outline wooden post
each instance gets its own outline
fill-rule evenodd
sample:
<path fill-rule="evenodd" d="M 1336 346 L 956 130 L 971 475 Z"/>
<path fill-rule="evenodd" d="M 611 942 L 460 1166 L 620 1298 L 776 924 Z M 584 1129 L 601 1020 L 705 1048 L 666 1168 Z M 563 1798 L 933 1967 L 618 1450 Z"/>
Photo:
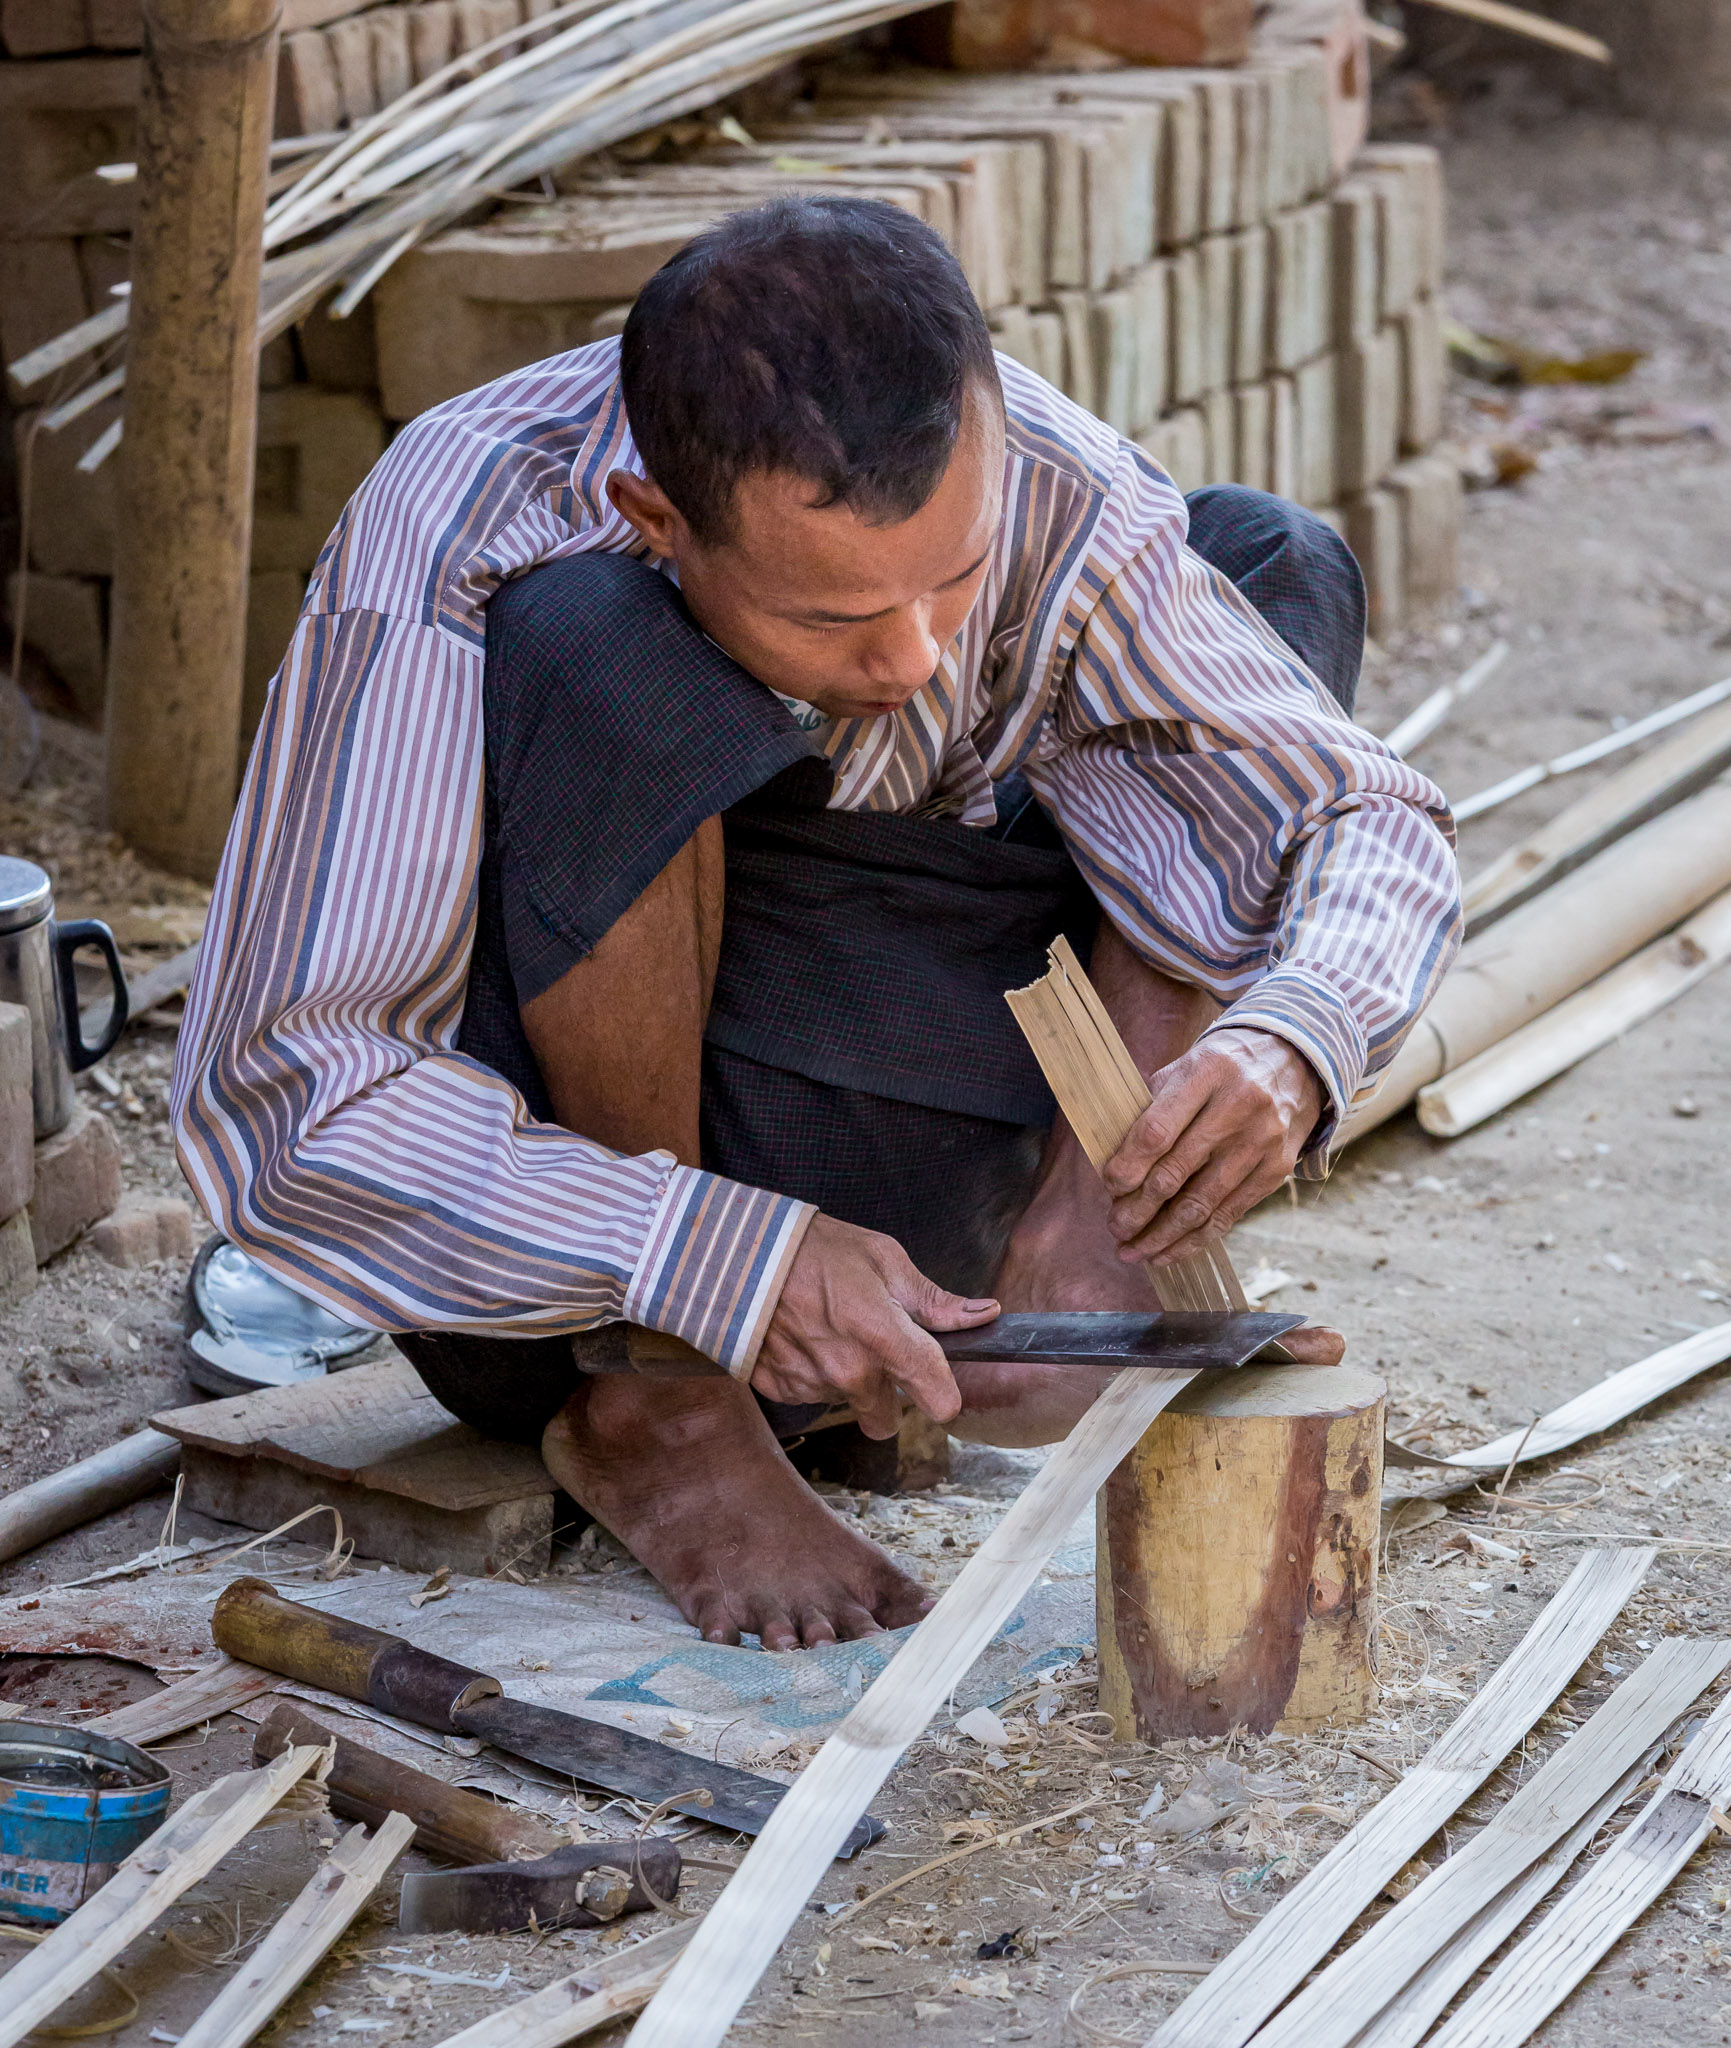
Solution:
<path fill-rule="evenodd" d="M 138 112 L 139 200 L 133 240 L 124 432 L 119 452 L 117 542 L 109 690 L 107 786 L 109 821 L 131 845 L 173 871 L 207 879 L 216 869 L 236 792 L 253 488 L 259 274 L 280 0 L 146 0 L 142 89 Z"/>
<path fill-rule="evenodd" d="M 1222 1735 L 1240 1724 L 1256 1734 L 1362 1721 L 1377 1696 L 1371 1665 L 1386 1389 L 1375 1375 L 1354 1367 L 1281 1366 L 1201 1377 L 1177 1397 L 1111 1478 L 1099 1498 L 1098 1632 L 1101 1704 L 1122 1740 Z"/>

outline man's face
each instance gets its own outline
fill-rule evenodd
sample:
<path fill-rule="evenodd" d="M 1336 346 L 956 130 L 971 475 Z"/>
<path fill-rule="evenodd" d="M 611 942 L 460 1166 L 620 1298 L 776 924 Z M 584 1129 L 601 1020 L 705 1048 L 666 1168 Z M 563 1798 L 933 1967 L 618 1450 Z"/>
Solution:
<path fill-rule="evenodd" d="M 617 471 L 607 480 L 611 499 L 657 554 L 674 560 L 685 601 L 707 634 L 759 681 L 837 718 L 873 718 L 897 710 L 924 688 L 973 605 L 990 563 L 1002 514 L 1003 420 L 996 393 L 970 392 L 952 459 L 930 500 L 905 522 L 873 525 L 843 506 L 816 507 L 811 483 L 783 474 L 754 474 L 738 487 L 732 536 L 712 549 L 697 544 L 680 514 L 652 482 Z"/>

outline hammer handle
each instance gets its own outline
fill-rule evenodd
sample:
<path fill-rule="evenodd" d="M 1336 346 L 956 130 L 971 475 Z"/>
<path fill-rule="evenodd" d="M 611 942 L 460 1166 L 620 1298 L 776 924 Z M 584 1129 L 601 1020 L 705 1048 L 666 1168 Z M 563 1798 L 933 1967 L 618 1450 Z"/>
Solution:
<path fill-rule="evenodd" d="M 233 1580 L 215 1603 L 211 1633 L 218 1648 L 261 1668 L 320 1688 L 443 1733 L 462 1733 L 457 1710 L 503 1691 L 496 1679 L 421 1650 L 384 1632 L 282 1598 L 262 1579 L 250 1577 Z"/>
<path fill-rule="evenodd" d="M 335 1759 L 326 1783 L 336 1813 L 375 1825 L 390 1811 L 404 1813 L 416 1823 L 415 1847 L 465 1864 L 514 1861 L 543 1856 L 565 1845 L 566 1837 L 549 1825 L 386 1757 L 334 1731 L 294 1704 L 280 1704 L 254 1733 L 254 1763 L 265 1763 L 295 1744 L 335 1745 Z"/>

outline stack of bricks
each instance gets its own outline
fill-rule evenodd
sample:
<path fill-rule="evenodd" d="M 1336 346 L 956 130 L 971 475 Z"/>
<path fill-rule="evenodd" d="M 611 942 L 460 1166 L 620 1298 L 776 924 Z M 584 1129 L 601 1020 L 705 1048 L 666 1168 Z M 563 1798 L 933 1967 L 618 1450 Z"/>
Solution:
<path fill-rule="evenodd" d="M 247 671 L 248 731 L 285 646 L 318 549 L 395 424 L 490 378 L 618 329 L 637 289 L 672 251 L 714 219 L 777 192 L 872 192 L 932 222 L 955 249 L 1003 352 L 1024 362 L 1155 455 L 1185 488 L 1236 480 L 1300 499 L 1335 522 L 1366 569 L 1374 631 L 1387 633 L 1452 591 L 1460 490 L 1452 462 L 1436 452 L 1444 369 L 1436 300 L 1443 252 L 1442 189 L 1434 151 L 1371 147 L 1343 165 L 1364 110 L 1321 40 L 1262 41 L 1245 64 L 1211 70 L 1136 67 L 1071 75 L 878 70 L 844 57 L 818 77 L 815 98 L 744 145 L 612 168 L 575 165 L 546 205 L 509 204 L 488 220 L 434 237 L 399 262 L 355 319 L 335 323 L 317 309 L 264 355 Z M 138 59 L 110 47 L 137 34 L 136 0 L 0 0 L 0 347 L 9 361 L 103 306 L 125 278 L 132 187 L 99 171 L 130 160 Z M 29 443 L 30 637 L 93 719 L 101 715 L 112 538 L 112 469 L 81 473 L 77 460 L 117 415 L 110 400 L 54 435 L 34 430 L 63 386 L 10 391 L 19 450 Z M 282 136 L 350 127 L 452 57 L 548 10 L 554 0 L 414 0 L 353 11 L 353 0 L 287 0 L 277 119 Z"/>

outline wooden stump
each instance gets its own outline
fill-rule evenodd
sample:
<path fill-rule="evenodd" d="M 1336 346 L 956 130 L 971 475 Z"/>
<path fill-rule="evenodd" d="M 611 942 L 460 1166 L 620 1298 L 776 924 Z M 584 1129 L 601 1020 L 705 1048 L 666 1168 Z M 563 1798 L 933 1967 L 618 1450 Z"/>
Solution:
<path fill-rule="evenodd" d="M 1179 1736 L 1305 1730 L 1363 1720 L 1377 1696 L 1370 1656 L 1375 1600 L 1386 1386 L 1376 1375 L 1354 1367 L 1275 1366 L 1204 1377 L 1175 1399 L 1100 1493 L 1097 1592 L 1101 1708 L 1113 1717 L 1119 1739 L 1161 1740 Z"/>

